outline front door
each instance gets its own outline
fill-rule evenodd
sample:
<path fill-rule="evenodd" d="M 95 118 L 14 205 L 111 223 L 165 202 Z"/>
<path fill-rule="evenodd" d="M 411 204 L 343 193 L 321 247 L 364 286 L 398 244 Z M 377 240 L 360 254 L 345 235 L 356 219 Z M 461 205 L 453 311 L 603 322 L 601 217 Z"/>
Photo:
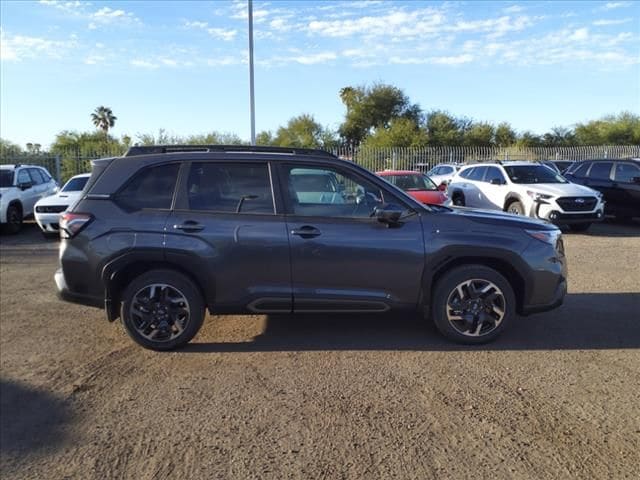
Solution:
<path fill-rule="evenodd" d="M 280 171 L 281 186 L 287 209 L 287 227 L 291 249 L 291 268 L 295 312 L 323 311 L 384 311 L 392 307 L 415 307 L 418 303 L 424 266 L 424 252 L 423 233 L 420 214 L 408 208 L 400 226 L 389 228 L 371 216 L 374 208 L 385 203 L 403 203 L 356 171 L 341 166 L 314 164 L 282 165 Z"/>

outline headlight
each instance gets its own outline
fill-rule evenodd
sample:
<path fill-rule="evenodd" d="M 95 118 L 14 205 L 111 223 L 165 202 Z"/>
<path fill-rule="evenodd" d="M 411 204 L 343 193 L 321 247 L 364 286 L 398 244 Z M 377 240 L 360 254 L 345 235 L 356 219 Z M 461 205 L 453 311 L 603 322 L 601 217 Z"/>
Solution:
<path fill-rule="evenodd" d="M 554 229 L 552 230 L 525 230 L 525 232 L 534 238 L 538 240 L 551 245 L 555 247 L 559 238 L 561 237 L 561 231 L 558 229 Z"/>
<path fill-rule="evenodd" d="M 536 192 L 527 190 L 527 194 L 534 200 L 544 200 L 551 199 L 552 195 L 543 194 Z"/>

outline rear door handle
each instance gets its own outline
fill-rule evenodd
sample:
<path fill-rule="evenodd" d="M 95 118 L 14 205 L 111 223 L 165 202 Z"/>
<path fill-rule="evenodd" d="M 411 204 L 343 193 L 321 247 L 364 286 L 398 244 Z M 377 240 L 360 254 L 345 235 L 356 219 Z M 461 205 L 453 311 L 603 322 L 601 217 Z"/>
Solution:
<path fill-rule="evenodd" d="M 302 238 L 311 238 L 316 237 L 321 235 L 320 230 L 314 227 L 310 226 L 303 226 L 296 229 L 291 230 L 291 234 L 299 236 Z"/>
<path fill-rule="evenodd" d="M 177 230 L 182 230 L 188 232 L 192 232 L 204 230 L 205 226 L 195 221 L 188 220 L 181 224 L 176 224 L 172 227 Z"/>

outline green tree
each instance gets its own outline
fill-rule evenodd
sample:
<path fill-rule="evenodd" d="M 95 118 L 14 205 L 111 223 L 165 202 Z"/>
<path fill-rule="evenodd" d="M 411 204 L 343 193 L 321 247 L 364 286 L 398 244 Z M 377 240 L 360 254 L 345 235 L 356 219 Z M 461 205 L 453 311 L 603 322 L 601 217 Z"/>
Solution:
<path fill-rule="evenodd" d="M 545 133 L 542 137 L 542 142 L 544 146 L 557 147 L 561 147 L 570 146 L 575 144 L 575 135 L 573 131 L 567 128 L 563 127 L 553 127 L 550 132 Z"/>
<path fill-rule="evenodd" d="M 640 144 L 640 116 L 629 112 L 621 112 L 620 114 L 606 116 L 600 119 L 577 124 L 575 128 L 575 138 L 577 144 L 586 145 L 617 145 L 631 144 L 636 145 Z"/>
<path fill-rule="evenodd" d="M 493 146 L 495 143 L 495 127 L 489 123 L 485 122 L 477 122 L 479 123 L 474 123 L 463 133 L 463 144 L 469 146 Z"/>
<path fill-rule="evenodd" d="M 23 154 L 23 150 L 19 145 L 4 139 L 0 138 L 0 158 L 4 159 L 18 156 Z"/>
<path fill-rule="evenodd" d="M 495 144 L 500 147 L 507 147 L 515 144 L 517 137 L 516 132 L 512 128 L 507 122 L 501 122 L 497 127 L 495 133 Z"/>
<path fill-rule="evenodd" d="M 429 144 L 437 146 L 452 146 L 461 144 L 464 134 L 464 130 L 467 126 L 466 120 L 457 119 L 446 112 L 440 111 L 432 111 L 427 114 L 425 125 Z"/>
<path fill-rule="evenodd" d="M 316 148 L 321 148 L 330 149 L 335 147 L 336 142 L 335 137 L 331 132 L 316 121 L 313 116 L 306 114 L 302 114 L 289 120 L 286 126 L 279 127 L 272 142 L 273 145 L 285 147 Z"/>
<path fill-rule="evenodd" d="M 406 118 L 396 118 L 391 121 L 388 128 L 379 128 L 371 135 L 365 138 L 361 145 L 362 148 L 382 148 L 405 147 L 414 147 L 425 146 L 428 140 L 426 132 L 420 128 L 413 120 Z"/>
<path fill-rule="evenodd" d="M 532 133 L 532 132 L 527 131 L 521 134 L 517 140 L 516 145 L 520 147 L 537 147 L 542 145 L 542 140 L 539 136 Z"/>
<path fill-rule="evenodd" d="M 270 131 L 262 131 L 257 134 L 256 139 L 256 143 L 257 145 L 268 146 L 273 145 L 274 141 L 274 137 L 272 132 Z"/>
<path fill-rule="evenodd" d="M 345 121 L 339 126 L 339 134 L 345 142 L 351 145 L 357 145 L 376 130 L 382 128 L 388 128 L 392 120 L 398 118 L 405 118 L 413 120 L 416 124 L 420 124 L 422 113 L 420 107 L 416 104 L 412 104 L 406 94 L 400 89 L 391 85 L 375 84 L 370 87 L 363 86 L 355 87 L 348 86 L 340 90 L 340 97 L 346 108 Z"/>
<path fill-rule="evenodd" d="M 91 119 L 93 124 L 99 129 L 103 131 L 106 136 L 110 128 L 114 127 L 117 117 L 113 115 L 111 108 L 102 106 L 98 106 L 95 110 L 91 115 Z"/>

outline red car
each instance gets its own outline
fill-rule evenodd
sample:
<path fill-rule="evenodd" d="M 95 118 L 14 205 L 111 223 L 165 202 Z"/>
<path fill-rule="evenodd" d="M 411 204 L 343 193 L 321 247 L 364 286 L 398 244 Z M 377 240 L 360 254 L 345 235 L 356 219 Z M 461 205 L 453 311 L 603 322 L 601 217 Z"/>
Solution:
<path fill-rule="evenodd" d="M 375 173 L 389 182 L 402 189 L 414 198 L 422 203 L 429 204 L 444 204 L 448 199 L 446 192 L 446 185 L 441 185 L 437 187 L 431 179 L 422 173 L 414 171 L 385 170 L 380 172 Z"/>

